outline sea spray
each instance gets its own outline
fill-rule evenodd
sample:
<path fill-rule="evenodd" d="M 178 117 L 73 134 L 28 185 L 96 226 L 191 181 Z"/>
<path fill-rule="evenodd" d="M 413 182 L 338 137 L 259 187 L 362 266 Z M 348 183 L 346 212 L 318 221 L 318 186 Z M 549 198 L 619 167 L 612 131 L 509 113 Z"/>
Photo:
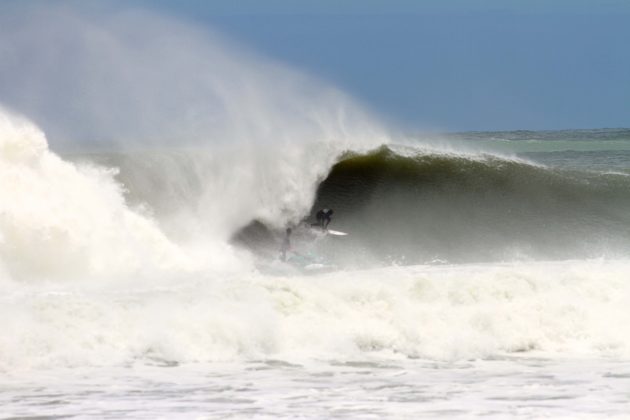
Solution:
<path fill-rule="evenodd" d="M 116 276 L 156 266 L 178 264 L 186 258 L 161 232 L 151 219 L 129 209 L 125 203 L 121 187 L 113 178 L 116 171 L 92 165 L 77 166 L 62 160 L 48 149 L 44 134 L 26 119 L 0 109 L 0 254 L 0 260 L 6 274 L 15 279 L 51 279 L 88 278 L 100 275 Z"/>
<path fill-rule="evenodd" d="M 52 149 L 63 149 L 65 162 L 49 150 L 39 129 L 31 127 L 43 148 L 31 166 L 7 165 L 23 179 L 28 174 L 36 180 L 29 187 L 3 191 L 5 203 L 19 199 L 21 193 L 29 192 L 30 204 L 41 213 L 32 220 L 22 220 L 27 214 L 16 205 L 5 211 L 3 237 L 8 268 L 18 276 L 91 278 L 96 272 L 116 278 L 116 267 L 142 269 L 169 263 L 173 254 L 197 267 L 248 269 L 247 257 L 228 242 L 239 229 L 256 219 L 275 229 L 299 222 L 309 212 L 318 186 L 340 154 L 348 150 L 366 150 L 389 141 L 382 127 L 351 99 L 333 87 L 252 52 L 207 30 L 147 12 L 129 9 L 100 15 L 98 19 L 88 11 L 48 5 L 37 8 L 23 8 L 2 19 L 0 43 L 0 94 L 3 101 L 38 122 L 51 138 Z M 19 134 L 6 134 L 9 144 L 23 144 Z M 137 236 L 142 228 L 149 237 L 147 245 Z M 43 165 L 48 171 L 34 170 Z"/>
<path fill-rule="evenodd" d="M 311 208 L 317 186 L 340 154 L 348 150 L 367 150 L 389 141 L 386 132 L 372 115 L 341 91 L 313 77 L 305 75 L 269 58 L 263 57 L 213 31 L 144 11 L 125 9 L 95 15 L 90 11 L 50 6 L 26 8 L 8 18 L 0 17 L 0 99 L 36 121 L 48 135 L 53 149 L 68 153 L 104 151 L 135 157 L 135 167 L 127 167 L 120 179 L 142 186 L 139 193 L 150 206 L 157 203 L 161 224 L 173 239 L 202 242 L 210 238 L 224 241 L 255 218 L 277 228 L 299 221 Z"/>

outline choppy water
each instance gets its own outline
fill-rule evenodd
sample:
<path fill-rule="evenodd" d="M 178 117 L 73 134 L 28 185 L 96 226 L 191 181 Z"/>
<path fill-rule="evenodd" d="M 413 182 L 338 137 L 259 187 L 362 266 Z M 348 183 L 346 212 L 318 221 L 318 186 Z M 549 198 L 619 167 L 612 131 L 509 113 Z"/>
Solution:
<path fill-rule="evenodd" d="M 370 358 L 365 360 L 313 361 L 302 364 L 273 360 L 231 364 L 201 364 L 165 367 L 141 366 L 112 369 L 101 368 L 57 370 L 34 374 L 27 378 L 7 378 L 0 387 L 0 402 L 3 418 L 139 418 L 209 418 L 344 418 L 361 419 L 384 418 L 464 418 L 479 417 L 495 419 L 568 418 L 592 419 L 611 418 L 627 418 L 630 407 L 630 364 L 604 360 L 553 360 L 530 356 L 446 363 L 431 361 Z"/>

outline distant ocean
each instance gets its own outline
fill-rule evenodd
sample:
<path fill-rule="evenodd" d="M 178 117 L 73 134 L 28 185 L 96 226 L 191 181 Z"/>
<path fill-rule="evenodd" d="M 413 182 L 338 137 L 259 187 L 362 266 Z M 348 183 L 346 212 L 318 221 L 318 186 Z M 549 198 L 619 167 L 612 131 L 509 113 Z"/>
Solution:
<path fill-rule="evenodd" d="M 630 129 L 476 132 L 414 136 L 361 146 L 300 144 L 294 148 L 138 150 L 56 154 L 49 149 L 43 133 L 29 122 L 2 112 L 0 128 L 0 418 L 355 418 L 630 418 Z M 349 233 L 344 237 L 329 236 L 311 227 L 316 210 L 325 207 L 334 209 L 331 228 Z M 288 260 L 280 261 L 279 252 L 287 226 L 292 228 Z"/>

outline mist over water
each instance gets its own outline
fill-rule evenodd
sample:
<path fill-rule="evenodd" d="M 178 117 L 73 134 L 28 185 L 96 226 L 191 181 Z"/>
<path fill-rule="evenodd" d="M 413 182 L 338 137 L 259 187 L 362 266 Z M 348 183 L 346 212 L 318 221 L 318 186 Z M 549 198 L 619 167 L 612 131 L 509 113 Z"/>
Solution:
<path fill-rule="evenodd" d="M 377 128 L 346 95 L 334 88 L 251 51 L 211 31 L 145 11 L 130 9 L 98 13 L 51 6 L 25 7 L 19 12 L 2 16 L 0 93 L 5 103 L 36 121 L 57 147 L 76 142 L 89 150 L 90 146 L 138 148 L 149 146 L 199 146 L 205 143 L 215 146 L 222 143 L 281 145 L 289 143 L 329 140 L 342 134 L 355 135 L 361 130 L 369 131 Z"/>
<path fill-rule="evenodd" d="M 131 10 L 99 14 L 53 7 L 25 8 L 19 13 L 2 17 L 0 44 L 0 97 L 5 104 L 30 118 L 43 128 L 53 148 L 69 153 L 99 150 L 135 152 L 137 168 L 132 168 L 129 176 L 145 187 L 157 180 L 144 179 L 138 168 L 155 167 L 145 173 L 145 177 L 159 176 L 164 182 L 155 188 L 172 212 L 161 219 L 173 232 L 196 232 L 224 240 L 237 228 L 257 217 L 277 227 L 299 219 L 311 204 L 317 184 L 341 151 L 373 147 L 387 141 L 383 130 L 346 95 L 332 87 L 252 52 L 209 31 L 143 11 Z M 192 163 L 185 168 L 165 154 L 155 160 L 148 152 L 175 151 L 176 157 Z M 142 188 L 143 197 L 157 196 L 150 189 Z"/>

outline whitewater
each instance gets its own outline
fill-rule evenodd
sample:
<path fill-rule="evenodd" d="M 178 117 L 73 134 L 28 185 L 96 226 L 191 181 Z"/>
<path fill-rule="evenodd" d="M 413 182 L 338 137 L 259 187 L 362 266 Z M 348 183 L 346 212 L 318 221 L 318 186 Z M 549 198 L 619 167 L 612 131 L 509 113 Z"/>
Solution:
<path fill-rule="evenodd" d="M 416 418 L 628 418 L 630 374 L 630 260 L 626 257 L 630 248 L 630 135 L 622 130 L 603 142 L 597 132 L 541 133 L 520 138 L 477 133 L 421 139 L 393 135 L 346 95 L 318 81 L 252 54 L 231 43 L 156 16 L 133 13 L 99 23 L 62 12 L 48 42 L 77 42 L 72 34 L 81 32 L 87 45 L 76 44 L 70 74 L 59 71 L 46 55 L 32 55 L 33 44 L 18 31 L 7 34 L 5 67 L 12 83 L 0 77 L 0 98 L 12 107 L 0 109 L 0 412 L 3 418 Z M 68 92 L 68 97 L 93 106 L 73 108 L 73 119 L 48 89 L 67 77 L 95 87 L 87 92 Z M 343 239 L 313 233 L 308 226 L 315 211 L 325 205 L 336 209 L 332 226 L 351 234 Z M 198 70 L 176 88 L 168 87 L 163 103 L 153 89 L 190 67 Z M 280 261 L 279 250 L 286 226 L 294 228 L 292 259 Z M 49 74 L 11 73 L 25 54 Z M 165 54 L 179 59 L 164 63 L 143 86 L 137 86 L 147 67 Z M 171 46 L 153 40 L 165 25 L 180 37 Z M 41 101 L 30 103 L 24 89 L 40 89 Z M 124 71 L 105 65 L 123 56 Z M 115 100 L 125 91 L 132 100 L 118 107 Z M 59 141 L 59 152 L 35 120 Z M 104 69 L 92 67 L 94 46 L 103 54 L 95 59 Z M 103 74 L 108 74 L 110 87 L 98 87 Z M 48 26 L 29 14 L 30 25 Z M 95 137 L 95 147 L 81 140 Z"/>

